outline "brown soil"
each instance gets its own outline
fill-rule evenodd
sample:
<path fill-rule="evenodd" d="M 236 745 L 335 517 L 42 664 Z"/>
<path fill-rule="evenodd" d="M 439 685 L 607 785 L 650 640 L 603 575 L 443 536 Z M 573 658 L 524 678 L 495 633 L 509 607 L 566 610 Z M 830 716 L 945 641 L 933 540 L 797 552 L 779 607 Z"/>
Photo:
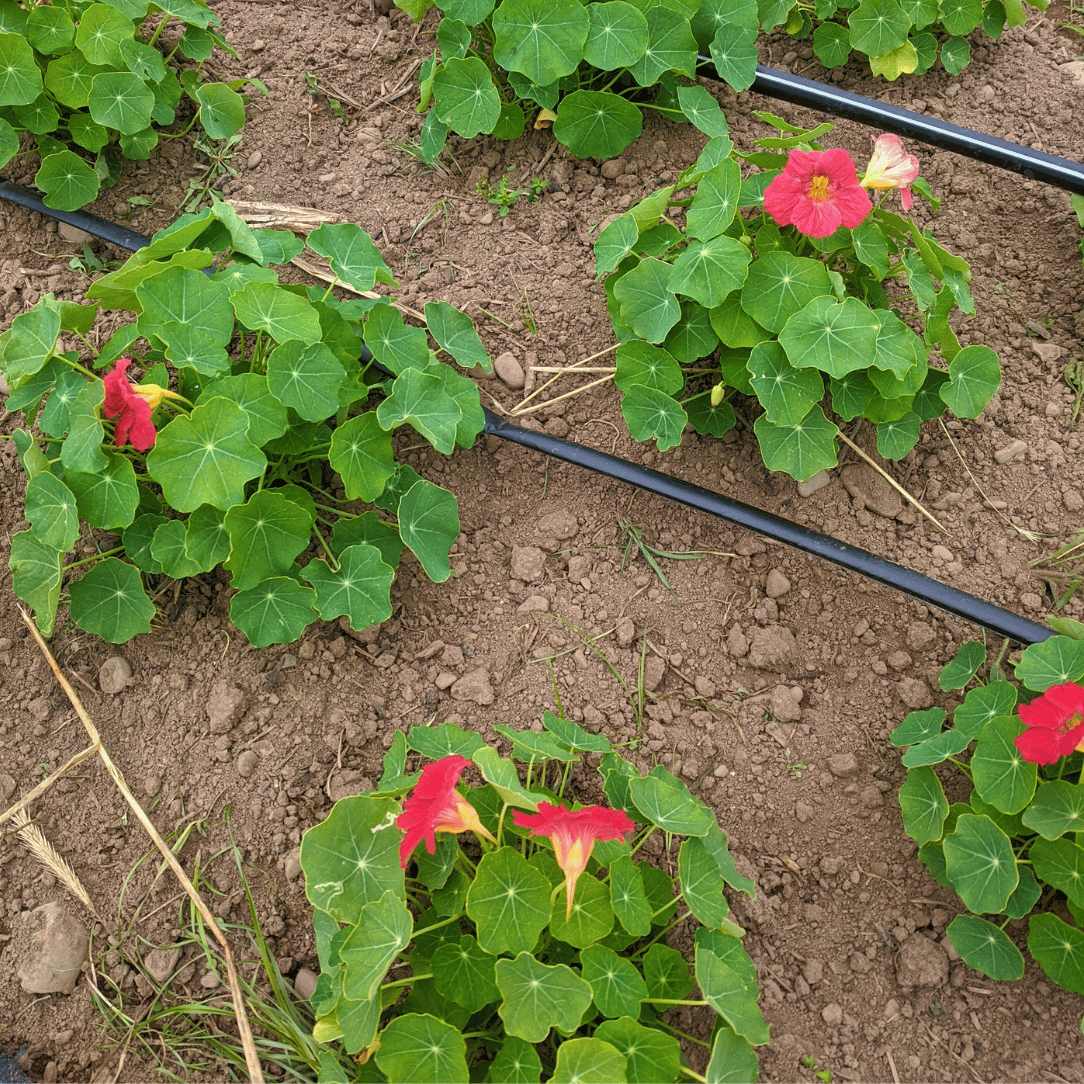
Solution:
<path fill-rule="evenodd" d="M 115 649 L 60 621 L 52 644 L 128 780 L 164 834 L 199 823 L 180 853 L 189 870 L 225 845 L 224 818 L 252 868 L 261 921 L 286 975 L 318 966 L 296 853 L 302 833 L 328 813 L 332 799 L 369 787 L 395 731 L 427 720 L 460 722 L 494 741 L 494 723 L 526 727 L 555 705 L 554 680 L 566 713 L 622 741 L 638 737 L 636 713 L 599 651 L 634 689 L 643 652 L 649 693 L 638 761 L 666 763 L 713 806 L 759 888 L 757 901 L 732 900 L 758 972 L 773 1043 L 759 1052 L 764 1081 L 814 1081 L 805 1055 L 843 1080 L 1084 1080 L 1081 998 L 1052 986 L 1032 963 L 1020 982 L 995 985 L 953 958 L 943 934 L 961 902 L 930 879 L 902 828 L 895 794 L 904 772 L 886 736 L 911 706 L 952 702 L 937 691 L 937 670 L 977 628 L 743 531 L 490 438 L 448 459 L 402 441 L 402 459 L 458 495 L 463 531 L 453 555 L 456 578 L 435 586 L 406 558 L 393 594 L 394 620 L 359 640 L 336 625 L 313 626 L 300 644 L 253 651 L 227 621 L 228 587 L 212 575 L 161 596 L 161 630 Z M 523 365 L 566 365 L 613 343 L 590 249 L 598 222 L 676 176 L 703 144 L 698 132 L 653 119 L 615 170 L 571 159 L 542 131 L 513 143 L 452 141 L 446 169 L 430 173 L 400 149 L 418 138 L 414 66 L 433 49 L 433 14 L 418 28 L 386 4 L 222 2 L 215 6 L 240 60 L 213 59 L 223 76 L 257 75 L 271 96 L 253 98 L 227 197 L 320 207 L 360 224 L 374 236 L 412 303 L 442 298 L 474 314 L 491 355 L 510 350 Z M 687 433 L 681 448 L 663 457 L 626 436 L 614 390 L 606 385 L 534 415 L 547 430 L 664 470 L 801 522 L 1039 620 L 1055 598 L 1029 565 L 1082 525 L 1084 469 L 1063 367 L 1082 351 L 1080 234 L 1066 194 L 951 154 L 912 146 L 943 208 L 929 223 L 943 242 L 971 259 L 978 316 L 959 324 L 960 337 L 998 350 L 1004 386 L 977 421 L 926 424 L 919 448 L 888 471 L 936 513 L 947 534 L 906 508 L 890 519 L 850 495 L 838 475 L 810 498 L 761 465 L 749 424 L 715 442 Z M 850 89 L 1076 160 L 1084 159 L 1084 92 L 1071 62 L 1077 45 L 1051 17 L 1036 15 L 995 43 L 978 38 L 967 70 L 886 86 L 854 63 L 830 79 Z M 33 805 L 34 818 L 76 870 L 105 919 L 91 943 L 95 972 L 120 982 L 131 1013 L 141 987 L 109 943 L 152 885 L 156 859 L 125 880 L 149 845 L 100 765 L 89 761 Z M 4 554 L 0 614 L 0 784 L 7 799 L 24 793 L 86 744 L 81 727 L 19 621 Z M 87 980 L 70 996 L 31 997 L 20 989 L 10 946 L 0 965 L 0 1046 L 23 1048 L 34 1079 L 113 1079 L 118 1055 L 103 1051 Z M 5 324 L 48 291 L 78 299 L 89 281 L 66 270 L 74 246 L 41 217 L 5 205 L 0 314 Z M 191 146 L 176 142 L 135 166 L 91 210 L 114 219 L 140 195 L 129 225 L 147 234 L 171 221 L 193 170 Z M 9 940 L 17 914 L 53 899 L 78 907 L 11 839 L 0 854 L 0 939 Z M 166 878 L 155 887 L 126 946 L 170 945 L 177 936 L 178 892 Z M 809 125 L 823 117 L 715 86 L 740 146 L 767 132 L 750 111 L 762 108 Z M 548 195 L 501 218 L 474 191 L 482 176 L 548 180 Z M 709 551 L 701 561 L 663 561 L 671 595 L 636 554 L 623 566 L 622 519 L 662 549 Z M 0 443 L 3 536 L 19 528 L 23 481 L 11 442 Z M 774 37 L 763 43 L 763 61 L 823 79 L 809 46 Z M 754 666 L 747 644 L 776 625 L 793 633 L 799 652 L 766 668 Z M 453 699 L 436 679 L 485 669 L 496 698 L 489 705 Z M 931 985 L 901 986 L 897 952 L 911 938 L 927 941 Z M 214 908 L 230 922 L 248 916 L 227 858 L 216 862 Z M 99 667 L 117 653 L 132 665 L 133 683 L 116 697 L 98 691 Z M 305 71 L 353 101 L 346 124 L 306 90 Z M 540 581 L 526 584 L 511 571 L 515 547 L 540 547 L 546 555 Z M 871 133 L 843 122 L 837 141 L 864 162 Z M 121 1079 L 147 1079 L 153 1064 L 131 1052 Z M 482 391 L 509 408 L 519 396 L 491 378 Z M 9 166 L 6 177 L 28 184 L 35 167 L 29 161 Z M 193 953 L 192 996 L 206 969 Z M 1004 463 L 994 454 L 1019 441 L 1020 453 Z M 1062 612 L 1084 618 L 1082 597 Z M 538 331 L 524 327 L 526 298 Z"/>

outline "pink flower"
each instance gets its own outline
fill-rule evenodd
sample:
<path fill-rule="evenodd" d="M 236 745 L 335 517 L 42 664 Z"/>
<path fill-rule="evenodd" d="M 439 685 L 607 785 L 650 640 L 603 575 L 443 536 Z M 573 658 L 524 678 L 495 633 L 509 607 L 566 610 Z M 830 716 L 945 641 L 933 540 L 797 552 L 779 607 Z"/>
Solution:
<path fill-rule="evenodd" d="M 406 868 L 411 854 L 421 840 L 425 840 L 428 853 L 434 855 L 436 846 L 435 833 L 473 831 L 491 840 L 493 836 L 482 825 L 475 809 L 455 789 L 462 771 L 470 762 L 462 756 L 450 755 L 425 766 L 413 792 L 404 803 L 404 809 L 395 822 L 406 834 L 400 846 L 400 859 L 402 868 Z"/>
<path fill-rule="evenodd" d="M 904 152 L 900 139 L 892 134 L 883 134 L 875 139 L 873 153 L 861 183 L 861 187 L 882 190 L 899 189 L 904 210 L 910 210 L 913 205 L 913 198 L 909 186 L 918 177 L 920 166 L 917 158 Z"/>
<path fill-rule="evenodd" d="M 1065 683 L 1050 687 L 1042 696 L 1018 707 L 1019 718 L 1029 729 L 1015 738 L 1016 746 L 1026 761 L 1040 765 L 1053 763 L 1077 750 L 1084 751 L 1084 688 L 1073 683 Z"/>
<path fill-rule="evenodd" d="M 538 813 L 529 814 L 513 810 L 513 821 L 520 827 L 529 828 L 533 836 L 548 836 L 553 844 L 556 859 L 565 876 L 567 906 L 566 917 L 571 915 L 575 888 L 578 878 L 585 871 L 595 840 L 618 840 L 635 826 L 626 813 L 599 806 L 588 806 L 574 812 L 565 806 L 539 802 Z"/>
<path fill-rule="evenodd" d="M 125 371 L 131 362 L 130 358 L 120 358 L 113 369 L 103 377 L 104 391 L 103 412 L 107 418 L 115 418 L 115 442 L 118 447 L 129 441 L 140 453 L 149 450 L 155 444 L 156 432 L 152 420 L 152 406 L 150 401 L 138 392 L 125 375 Z"/>
<path fill-rule="evenodd" d="M 826 151 L 792 151 L 782 172 L 773 179 L 764 192 L 764 207 L 779 226 L 793 224 L 801 233 L 814 238 L 826 238 L 840 227 L 855 228 L 863 221 L 871 209 L 870 198 L 858 182 L 854 165 L 848 154 L 839 148 Z"/>

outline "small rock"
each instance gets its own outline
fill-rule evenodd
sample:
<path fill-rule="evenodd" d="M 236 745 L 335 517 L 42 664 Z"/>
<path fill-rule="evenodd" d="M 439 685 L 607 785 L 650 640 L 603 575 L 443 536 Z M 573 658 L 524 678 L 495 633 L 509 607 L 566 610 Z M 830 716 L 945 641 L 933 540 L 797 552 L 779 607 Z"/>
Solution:
<path fill-rule="evenodd" d="M 694 685 L 697 695 L 702 697 L 709 698 L 713 696 L 716 690 L 716 684 L 709 679 L 703 676 L 697 676 L 694 680 Z"/>
<path fill-rule="evenodd" d="M 665 675 L 666 665 L 665 661 L 657 655 L 651 654 L 644 661 L 644 688 L 648 691 L 655 691 L 661 683 Z"/>
<path fill-rule="evenodd" d="M 1008 445 L 994 452 L 994 458 L 996 462 L 1003 465 L 1008 463 L 1026 452 L 1028 447 L 1027 443 L 1022 440 L 1016 440 Z"/>
<path fill-rule="evenodd" d="M 155 982 L 163 984 L 174 974 L 181 957 L 182 951 L 180 947 L 156 948 L 147 953 L 143 960 L 143 966 L 146 971 Z"/>
<path fill-rule="evenodd" d="M 487 226 L 493 223 L 494 219 L 494 215 L 491 210 L 487 210 L 480 215 L 478 222 L 480 225 Z"/>
<path fill-rule="evenodd" d="M 510 388 L 514 390 L 523 389 L 525 381 L 525 373 L 519 361 L 511 351 L 505 351 L 498 355 L 493 364 L 493 368 L 499 378 Z"/>
<path fill-rule="evenodd" d="M 801 716 L 801 709 L 799 703 L 793 695 L 792 690 L 784 686 L 777 686 L 771 693 L 769 704 L 769 710 L 774 718 L 781 723 L 788 723 L 797 722 Z"/>
<path fill-rule="evenodd" d="M 590 557 L 577 555 L 570 558 L 568 568 L 568 578 L 575 583 L 579 583 L 585 578 L 589 576 L 592 570 L 592 562 Z"/>
<path fill-rule="evenodd" d="M 758 627 L 753 631 L 749 647 L 748 663 L 756 669 L 777 669 L 797 656 L 798 646 L 794 635 L 786 628 L 776 623 L 762 628 Z"/>
<path fill-rule="evenodd" d="M 447 671 L 439 673 L 434 683 L 438 690 L 445 691 L 455 684 L 458 679 L 457 675 Z"/>
<path fill-rule="evenodd" d="M 15 779 L 9 774 L 4 774 L 0 775 L 0 795 L 5 801 L 11 798 L 15 792 L 17 785 Z"/>
<path fill-rule="evenodd" d="M 931 691 L 923 680 L 915 678 L 902 678 L 896 687 L 901 699 L 905 705 L 912 710 L 920 710 L 930 707 L 933 702 Z"/>
<path fill-rule="evenodd" d="M 860 802 L 863 807 L 871 809 L 883 805 L 884 797 L 879 788 L 875 785 L 871 784 L 862 790 L 859 796 Z"/>
<path fill-rule="evenodd" d="M 513 546 L 512 551 L 510 570 L 513 577 L 528 582 L 537 582 L 541 580 L 544 572 L 545 554 L 540 548 L 528 546 L 524 547 Z"/>
<path fill-rule="evenodd" d="M 484 706 L 492 704 L 495 698 L 489 673 L 485 668 L 479 668 L 468 673 L 458 680 L 451 688 L 451 695 L 456 700 L 472 702 Z"/>
<path fill-rule="evenodd" d="M 931 646 L 936 638 L 936 634 L 931 626 L 923 622 L 916 621 L 909 625 L 906 636 L 907 645 L 914 650 L 923 650 Z"/>
<path fill-rule="evenodd" d="M 131 667 L 125 658 L 119 655 L 114 655 L 106 659 L 100 667 L 98 679 L 101 690 L 109 695 L 116 695 L 123 691 L 131 681 L 132 675 Z"/>
<path fill-rule="evenodd" d="M 162 784 L 161 778 L 155 775 L 148 775 L 144 780 L 143 787 L 145 796 L 149 798 L 153 798 L 157 796 L 161 790 Z"/>
<path fill-rule="evenodd" d="M 623 175 L 625 171 L 625 162 L 621 157 L 603 162 L 600 168 L 600 173 L 603 178 L 609 180 L 614 180 Z"/>
<path fill-rule="evenodd" d="M 918 988 L 936 989 L 947 981 L 949 972 L 949 961 L 944 949 L 935 942 L 924 936 L 914 936 L 907 939 L 900 948 L 896 958 L 897 980 L 905 992 Z"/>
<path fill-rule="evenodd" d="M 831 1027 L 837 1027 L 842 1023 L 843 1017 L 843 1008 L 837 1003 L 829 1003 L 822 1011 L 821 1015 L 826 1024 Z"/>
<path fill-rule="evenodd" d="M 1064 352 L 1063 348 L 1056 344 L 1048 342 L 1032 342 L 1031 345 L 1032 352 L 1043 361 L 1049 363 L 1053 363 L 1059 360 L 1063 356 Z"/>
<path fill-rule="evenodd" d="M 549 613 L 550 609 L 550 602 L 546 597 L 539 595 L 534 595 L 525 600 L 517 609 L 517 613 L 522 614 L 533 612 Z"/>
<path fill-rule="evenodd" d="M 19 916 L 30 932 L 29 943 L 22 961 L 18 964 L 17 973 L 23 990 L 28 994 L 72 993 L 77 983 L 82 965 L 87 960 L 89 939 L 85 926 L 59 903 L 49 902 Z"/>
<path fill-rule="evenodd" d="M 791 587 L 791 583 L 785 574 L 776 569 L 772 569 L 767 573 L 765 592 L 768 597 L 775 599 L 782 597 L 790 591 Z"/>
<path fill-rule="evenodd" d="M 615 636 L 618 646 L 625 648 L 631 645 L 635 636 L 635 627 L 631 617 L 625 616 L 618 620 L 615 629 Z"/>
<path fill-rule="evenodd" d="M 810 986 L 814 986 L 818 984 L 823 980 L 824 972 L 824 965 L 822 961 L 816 958 L 808 957 L 802 967 L 802 975 L 805 980 Z"/>
<path fill-rule="evenodd" d="M 932 547 L 931 551 L 931 555 L 947 563 L 951 563 L 955 558 L 953 553 L 945 546 L 939 544 Z"/>
<path fill-rule="evenodd" d="M 243 690 L 236 686 L 228 684 L 225 680 L 220 680 L 212 686 L 205 707 L 210 723 L 210 729 L 213 734 L 224 734 L 230 731 L 243 715 L 247 705 L 247 697 Z"/>
<path fill-rule="evenodd" d="M 254 151 L 247 159 L 247 168 L 251 170 L 256 168 L 262 160 L 262 152 L 258 151 Z"/>
<path fill-rule="evenodd" d="M 735 657 L 744 657 L 749 650 L 749 642 L 742 630 L 739 626 L 733 625 L 727 636 L 727 647 L 731 655 Z"/>
<path fill-rule="evenodd" d="M 261 39 L 256 39 L 251 43 L 250 48 L 251 52 L 256 53 L 262 52 L 266 47 L 266 42 Z"/>
<path fill-rule="evenodd" d="M 808 803 L 799 800 L 795 805 L 795 815 L 798 821 L 804 824 L 811 820 L 815 812 L 813 806 Z"/>
<path fill-rule="evenodd" d="M 854 753 L 839 753 L 829 758 L 828 765 L 830 772 L 838 778 L 850 778 L 856 775 L 859 769 L 859 763 Z"/>
<path fill-rule="evenodd" d="M 64 222 L 58 222 L 58 232 L 60 237 L 66 241 L 78 244 L 88 243 L 94 241 L 94 236 L 76 227 Z"/>
<path fill-rule="evenodd" d="M 539 519 L 536 525 L 536 532 L 546 538 L 555 538 L 561 541 L 574 537 L 578 532 L 579 526 L 575 516 L 567 510 L 559 509 L 545 515 Z"/>
<path fill-rule="evenodd" d="M 310 969 L 304 967 L 299 969 L 294 979 L 294 988 L 299 998 L 305 1001 L 309 1001 L 315 992 L 318 979 L 318 975 Z"/>
<path fill-rule="evenodd" d="M 840 478 L 847 492 L 854 498 L 860 500 L 865 507 L 879 515 L 889 519 L 895 518 L 903 509 L 902 499 L 898 492 L 876 471 L 865 463 L 847 465 L 840 471 Z"/>
<path fill-rule="evenodd" d="M 825 487 L 830 483 L 831 477 L 827 470 L 821 470 L 807 480 L 797 483 L 797 492 L 800 497 L 807 498 Z"/>
<path fill-rule="evenodd" d="M 215 989 L 221 984 L 221 979 L 218 973 L 212 969 L 208 969 L 201 977 L 199 981 L 202 988 L 210 990 Z"/>
<path fill-rule="evenodd" d="M 888 656 L 887 661 L 888 666 L 895 670 L 900 671 L 907 669 L 912 663 L 912 657 L 906 652 L 901 650 L 892 653 Z"/>
<path fill-rule="evenodd" d="M 284 866 L 284 870 L 286 877 L 290 880 L 294 880 L 302 874 L 302 868 L 300 862 L 300 853 L 299 848 L 295 848 L 286 858 Z"/>
<path fill-rule="evenodd" d="M 259 765 L 259 755 L 253 750 L 249 749 L 241 752 L 236 761 L 236 769 L 239 775 L 243 778 L 251 778 L 255 773 Z"/>

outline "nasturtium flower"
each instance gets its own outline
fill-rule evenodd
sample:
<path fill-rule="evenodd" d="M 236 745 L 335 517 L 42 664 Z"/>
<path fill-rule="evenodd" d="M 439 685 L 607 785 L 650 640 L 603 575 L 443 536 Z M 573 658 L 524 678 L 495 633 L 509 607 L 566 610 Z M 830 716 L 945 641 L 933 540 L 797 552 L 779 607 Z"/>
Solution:
<path fill-rule="evenodd" d="M 632 820 L 623 812 L 600 806 L 588 806 L 572 812 L 567 806 L 540 802 L 537 813 L 531 814 L 513 810 L 513 820 L 518 827 L 529 828 L 533 836 L 548 836 L 553 844 L 556 861 L 565 874 L 567 908 L 566 915 L 571 916 L 575 888 L 578 878 L 585 870 L 595 842 L 599 840 L 617 840 L 634 827 Z"/>
<path fill-rule="evenodd" d="M 901 140 L 893 134 L 883 134 L 875 139 L 873 153 L 861 182 L 861 187 L 879 190 L 899 189 L 904 210 L 910 210 L 913 205 L 913 198 L 909 187 L 918 176 L 920 167 L 917 157 L 905 153 Z"/>
<path fill-rule="evenodd" d="M 131 358 L 121 358 L 116 363 L 113 370 L 103 377 L 104 391 L 103 412 L 107 418 L 115 419 L 115 442 L 118 447 L 128 442 L 140 452 L 148 451 L 155 444 L 156 432 L 152 419 L 153 412 L 160 404 L 164 397 L 183 399 L 181 395 L 154 384 L 133 385 L 125 374 Z"/>
<path fill-rule="evenodd" d="M 855 228 L 864 220 L 872 207 L 866 191 L 859 185 L 854 163 L 845 150 L 805 151 L 792 150 L 784 169 L 770 183 L 764 191 L 764 207 L 779 226 L 794 225 L 801 233 L 814 238 L 828 237 L 840 227 Z"/>
<path fill-rule="evenodd" d="M 1016 747 L 1027 762 L 1043 765 L 1053 763 L 1077 750 L 1084 751 L 1084 687 L 1070 682 L 1050 687 L 1042 696 L 1018 707 L 1018 715 L 1028 729 L 1015 738 Z"/>
<path fill-rule="evenodd" d="M 490 832 L 482 825 L 475 809 L 455 788 L 461 774 L 470 761 L 460 755 L 450 755 L 427 765 L 412 793 L 405 801 L 403 811 L 396 820 L 397 827 L 407 833 L 400 846 L 400 865 L 405 869 L 416 846 L 424 839 L 429 854 L 434 854 L 436 846 L 435 833 L 472 831 L 494 841 Z"/>

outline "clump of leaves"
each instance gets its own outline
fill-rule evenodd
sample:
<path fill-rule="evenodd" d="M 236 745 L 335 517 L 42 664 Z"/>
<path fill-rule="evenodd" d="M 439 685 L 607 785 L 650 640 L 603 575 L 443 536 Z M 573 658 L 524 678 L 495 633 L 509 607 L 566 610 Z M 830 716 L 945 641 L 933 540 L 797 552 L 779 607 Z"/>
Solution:
<path fill-rule="evenodd" d="M 1027 12 L 1024 0 L 861 0 L 856 4 L 847 0 L 818 0 L 814 3 L 790 0 L 769 0 L 758 5 L 762 28 L 767 32 L 780 25 L 794 39 L 807 39 L 811 33 L 814 53 L 827 68 L 845 65 L 852 51 L 867 56 L 872 73 L 893 81 L 902 74 L 924 74 L 939 59 L 947 72 L 957 75 L 970 61 L 970 46 L 965 37 L 981 27 L 988 38 L 997 40 L 1006 28 L 1025 24 Z M 1030 6 L 1044 12 L 1050 0 L 1026 0 Z"/>
<path fill-rule="evenodd" d="M 10 563 L 15 593 L 34 609 L 37 625 L 48 635 L 63 593 L 77 627 L 117 643 L 150 630 L 161 577 L 182 580 L 222 566 L 231 578 L 230 618 L 255 646 L 295 641 L 311 622 L 346 616 L 355 629 L 379 623 L 391 615 L 390 587 L 404 548 L 410 548 L 431 580 L 442 582 L 451 575 L 448 553 L 460 530 L 455 497 L 395 460 L 391 433 L 407 424 L 442 454 L 471 445 L 485 423 L 475 384 L 438 356 L 443 352 L 464 368 L 491 364 L 469 318 L 443 301 L 425 305 L 425 327 L 409 326 L 388 299 L 372 293 L 375 283 L 396 284 L 369 234 L 352 224 L 322 226 L 308 235 L 307 247 L 328 259 L 337 279 L 369 297 L 339 302 L 328 289 L 281 285 L 276 269 L 305 247 L 291 232 L 250 229 L 227 203 L 219 203 L 199 214 L 185 216 L 87 291 L 89 305 L 57 301 L 47 295 L 0 337 L 0 368 L 12 390 L 6 406 L 26 413 L 29 427 L 13 434 L 27 478 L 25 514 L 31 527 L 13 535 Z M 86 338 L 102 310 L 131 314 L 98 351 Z M 129 385 L 122 354 L 145 372 L 141 384 Z M 62 349 L 61 333 L 71 334 L 80 349 Z M 118 362 L 105 387 L 98 372 Z"/>
<path fill-rule="evenodd" d="M 499 208 L 501 218 L 506 217 L 519 198 L 526 197 L 528 202 L 537 202 L 546 190 L 546 181 L 535 177 L 526 188 L 513 188 L 509 186 L 507 174 L 503 174 L 495 186 L 483 177 L 476 182 L 476 192 L 489 203 Z"/>
<path fill-rule="evenodd" d="M 729 912 L 724 886 L 753 897 L 755 885 L 738 872 L 714 813 L 661 765 L 644 777 L 602 737 L 547 711 L 541 732 L 496 726 L 513 747 L 508 760 L 476 735 L 449 724 L 397 732 L 375 790 L 340 800 L 326 820 L 304 834 L 301 855 L 321 972 L 312 1000 L 317 1038 L 333 1071 L 353 1057 L 361 1068 L 350 1080 L 626 1081 L 633 1082 L 756 1080 L 756 1048 L 770 1038 L 758 1005 L 757 974 Z M 589 753 L 607 804 L 572 809 L 570 772 Z M 697 1037 L 675 1026 L 669 1013 L 679 1005 L 694 1009 Z M 664 840 L 664 863 L 645 861 L 643 845 L 651 837 Z M 692 1069 L 680 1040 L 702 1047 L 703 1072 Z M 410 751 L 435 760 L 420 773 L 406 770 Z M 481 773 L 482 785 L 454 788 L 467 768 Z M 688 958 L 666 943 L 678 926 Z M 469 830 L 471 855 L 455 835 Z"/>
<path fill-rule="evenodd" d="M 827 237 L 807 236 L 792 225 L 779 226 L 763 208 L 765 190 L 797 153 L 821 150 L 818 141 L 832 126 L 803 130 L 767 113 L 756 114 L 778 131 L 747 153 L 734 150 L 721 109 L 704 87 L 680 88 L 678 98 L 710 140 L 695 165 L 605 226 L 595 244 L 596 272 L 605 278 L 607 304 L 618 340 L 615 382 L 623 394 L 621 409 L 631 434 L 639 441 L 653 439 L 660 451 L 676 446 L 687 423 L 700 433 L 719 436 L 735 425 L 734 396 L 751 397 L 762 411 L 753 424 L 765 465 L 802 481 L 837 464 L 838 422 L 864 417 L 876 426 L 878 452 L 888 459 L 902 459 L 918 442 L 922 422 L 950 409 L 960 417 L 975 418 L 1000 384 L 998 356 L 985 345 L 962 346 L 948 321 L 954 310 L 973 314 L 968 262 L 943 248 L 928 231 L 878 203 L 851 229 L 841 226 Z M 938 207 L 920 178 L 912 187 Z M 742 163 L 759 167 L 760 172 L 742 179 Z M 704 387 L 704 370 L 714 372 L 714 386 Z M 858 184 L 851 164 L 852 190 Z"/>
<path fill-rule="evenodd" d="M 37 5 L 12 1 L 0 4 L 0 167 L 19 154 L 20 134 L 31 136 L 42 163 L 34 179 L 48 207 L 73 211 L 96 199 L 102 185 L 109 186 L 119 177 L 121 159 L 147 160 L 166 128 L 173 124 L 183 95 L 191 100 L 196 112 L 182 134 L 198 123 L 211 140 L 225 139 L 242 128 L 245 104 L 238 90 L 247 80 L 203 83 L 198 73 L 216 47 L 236 56 L 214 28 L 221 23 L 203 0 L 118 0 L 114 3 L 70 0 L 62 5 Z M 173 48 L 164 57 L 157 47 L 165 29 L 175 22 L 184 28 Z M 181 68 L 181 61 L 195 66 Z"/>
<path fill-rule="evenodd" d="M 1016 664 L 1013 683 L 994 665 L 986 684 L 974 683 L 954 712 L 950 726 L 944 708 L 911 712 L 891 734 L 892 744 L 906 749 L 901 759 L 908 775 L 898 794 L 905 828 L 934 880 L 957 893 L 965 910 L 948 925 L 947 937 L 966 964 L 992 979 L 1009 980 L 1022 978 L 1025 963 L 1010 923 L 1027 920 L 1026 948 L 1050 979 L 1063 988 L 1084 994 L 1084 852 L 1078 829 L 1084 813 L 1084 788 L 1082 782 L 1084 727 L 1084 624 L 1054 616 L 1047 620 L 1061 633 L 1026 649 Z M 972 684 L 987 658 L 984 644 L 965 643 L 939 674 L 942 691 L 962 690 Z M 950 781 L 950 793 L 964 795 L 950 804 L 942 780 Z"/>

